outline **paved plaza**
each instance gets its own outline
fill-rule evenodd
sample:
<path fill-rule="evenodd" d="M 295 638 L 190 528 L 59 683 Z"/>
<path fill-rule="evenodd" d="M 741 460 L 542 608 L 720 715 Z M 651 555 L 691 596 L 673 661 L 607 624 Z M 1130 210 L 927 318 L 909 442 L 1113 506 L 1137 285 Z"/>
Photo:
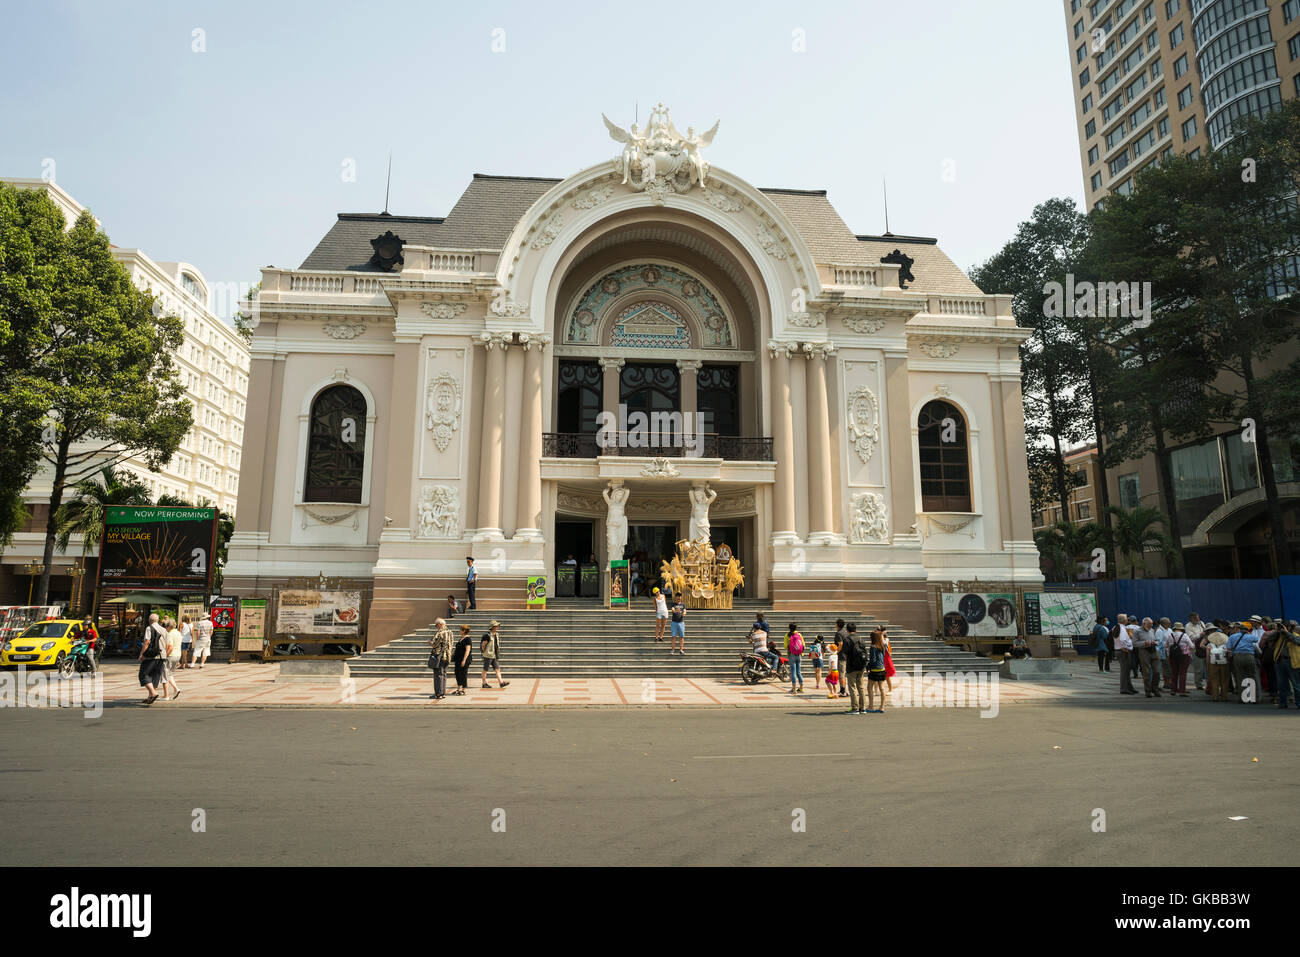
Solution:
<path fill-rule="evenodd" d="M 481 690 L 480 673 L 472 670 L 468 694 L 432 701 L 432 671 L 427 678 L 354 678 L 349 681 L 305 682 L 277 680 L 278 663 L 215 663 L 177 673 L 182 694 L 176 701 L 157 700 L 150 709 L 205 708 L 307 708 L 340 707 L 440 709 L 630 707 L 661 708 L 791 707 L 790 686 L 771 682 L 746 687 L 740 680 L 703 677 L 585 678 L 546 678 L 512 677 L 507 664 L 504 674 L 510 686 Z M 968 706 L 987 710 L 976 694 L 995 694 L 997 707 L 1081 700 L 1103 700 L 1125 707 L 1131 702 L 1118 694 L 1118 671 L 1102 674 L 1090 660 L 1070 662 L 1071 680 L 1044 682 L 1000 680 L 956 689 Z M 106 707 L 142 706 L 143 692 L 138 683 L 136 664 L 109 660 L 103 667 L 103 700 Z M 920 684 L 910 672 L 902 668 L 895 677 L 891 704 L 900 709 L 933 705 L 943 686 Z M 845 708 L 847 699 L 828 699 L 826 690 L 816 691 L 808 668 L 804 694 L 797 697 L 800 708 L 835 710 Z M 1202 692 L 1188 698 L 1155 702 L 1167 708 L 1216 707 Z M 47 671 L 54 683 L 62 680 Z M 454 681 L 449 673 L 449 688 L 454 689 Z"/>

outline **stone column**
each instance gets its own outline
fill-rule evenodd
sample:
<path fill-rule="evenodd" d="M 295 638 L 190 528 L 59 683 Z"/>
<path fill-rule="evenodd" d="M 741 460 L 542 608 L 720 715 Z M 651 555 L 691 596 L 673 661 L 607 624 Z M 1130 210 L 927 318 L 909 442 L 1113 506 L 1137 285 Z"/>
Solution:
<path fill-rule="evenodd" d="M 915 458 L 913 432 L 916 423 L 911 419 L 911 402 L 906 352 L 887 352 L 885 356 L 885 439 L 888 443 L 890 468 L 888 493 L 890 502 L 892 539 L 895 544 L 902 542 L 920 544 L 919 530 L 912 527 L 916 524 L 918 503 L 915 484 L 914 467 Z"/>
<path fill-rule="evenodd" d="M 831 446 L 827 363 L 836 350 L 832 342 L 811 342 L 804 344 L 803 351 L 808 358 L 807 381 L 808 475 L 809 541 L 830 544 L 837 540 L 836 523 L 834 519 L 834 481 Z"/>
<path fill-rule="evenodd" d="M 481 343 L 487 351 L 482 395 L 483 421 L 481 440 L 478 520 L 475 541 L 498 541 L 503 539 L 501 500 L 504 429 L 505 354 L 512 337 L 510 333 L 484 333 L 480 337 Z"/>
<path fill-rule="evenodd" d="M 807 419 L 806 406 L 807 384 L 807 354 L 802 352 L 800 343 L 793 343 L 794 351 L 790 363 L 790 411 L 793 433 L 793 452 L 792 467 L 794 498 L 794 526 L 800 541 L 805 541 L 809 529 L 808 514 L 808 462 L 809 438 L 806 427 Z"/>
<path fill-rule="evenodd" d="M 772 375 L 770 420 L 773 439 L 774 457 L 776 462 L 771 536 L 773 543 L 790 544 L 798 541 L 795 520 L 794 493 L 794 438 L 790 381 L 790 363 L 794 344 L 772 341 L 768 345 Z"/>
<path fill-rule="evenodd" d="M 603 371 L 602 398 L 602 411 L 610 413 L 617 419 L 620 396 L 621 372 L 626 360 L 620 358 L 600 358 L 599 362 Z M 617 454 L 615 449 L 611 454 Z"/>
<path fill-rule="evenodd" d="M 694 414 L 698 412 L 698 373 L 704 363 L 699 360 L 677 360 L 676 365 L 679 371 L 680 391 L 680 410 L 682 414 L 683 430 L 690 429 L 711 432 L 715 430 L 710 422 L 707 430 L 702 429 L 699 421 Z M 700 454 L 709 454 L 704 447 L 700 447 Z M 705 441 L 701 436 L 700 441 Z"/>
<path fill-rule="evenodd" d="M 513 536 L 519 523 L 517 512 L 521 470 L 521 452 L 524 372 L 524 351 L 519 348 L 512 348 L 506 353 L 505 368 L 502 486 L 502 531 L 508 538 Z M 529 336 L 522 332 L 519 336 L 519 345 L 525 344 Z"/>
<path fill-rule="evenodd" d="M 543 367 L 548 358 L 546 349 L 551 341 L 550 335 L 533 335 L 529 337 L 522 336 L 525 356 L 520 466 L 517 517 L 518 527 L 513 538 L 517 541 L 540 541 L 543 537 L 541 527 L 542 491 L 541 469 L 543 422 Z"/>

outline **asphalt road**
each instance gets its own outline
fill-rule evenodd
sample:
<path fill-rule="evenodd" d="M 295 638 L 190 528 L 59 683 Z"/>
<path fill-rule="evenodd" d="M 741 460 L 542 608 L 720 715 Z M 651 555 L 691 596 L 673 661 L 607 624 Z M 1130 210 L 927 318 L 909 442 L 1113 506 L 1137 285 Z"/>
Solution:
<path fill-rule="evenodd" d="M 75 712 L 7 711 L 0 736 L 0 865 L 234 864 L 399 865 L 510 864 L 694 865 L 698 864 L 1121 865 L 1292 864 L 1299 831 L 1293 810 L 1300 751 L 1300 713 L 1206 701 L 1132 701 L 1007 707 L 991 721 L 966 710 L 903 710 L 862 717 L 780 710 L 632 711 L 612 710 L 443 712 L 110 709 L 96 721 Z M 1095 808 L 1105 811 L 1105 832 L 1094 832 Z M 795 831 L 796 809 L 803 809 L 807 830 Z M 201 807 L 207 830 L 191 827 Z"/>

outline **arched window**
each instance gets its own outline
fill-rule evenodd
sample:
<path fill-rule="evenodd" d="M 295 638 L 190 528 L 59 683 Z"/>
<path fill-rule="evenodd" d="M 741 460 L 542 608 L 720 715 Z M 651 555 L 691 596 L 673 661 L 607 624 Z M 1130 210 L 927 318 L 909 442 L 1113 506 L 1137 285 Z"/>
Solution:
<path fill-rule="evenodd" d="M 367 403 L 361 392 L 351 386 L 337 385 L 323 390 L 313 402 L 310 416 L 304 501 L 360 503 L 362 499 L 367 418 Z"/>
<path fill-rule="evenodd" d="M 972 506 L 967 427 L 963 415 L 954 405 L 943 401 L 931 401 L 921 409 L 918 420 L 919 433 L 918 437 L 922 503 L 922 510 L 928 512 L 971 512 Z"/>

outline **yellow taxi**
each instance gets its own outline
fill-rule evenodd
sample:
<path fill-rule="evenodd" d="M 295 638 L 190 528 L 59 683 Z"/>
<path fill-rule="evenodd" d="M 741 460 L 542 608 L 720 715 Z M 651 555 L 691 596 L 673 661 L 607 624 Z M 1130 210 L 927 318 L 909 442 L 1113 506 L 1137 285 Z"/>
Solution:
<path fill-rule="evenodd" d="M 82 638 L 83 621 L 73 619 L 54 619 L 34 623 L 22 632 L 18 637 L 8 640 L 0 651 L 0 667 L 33 666 L 58 666 Z"/>

